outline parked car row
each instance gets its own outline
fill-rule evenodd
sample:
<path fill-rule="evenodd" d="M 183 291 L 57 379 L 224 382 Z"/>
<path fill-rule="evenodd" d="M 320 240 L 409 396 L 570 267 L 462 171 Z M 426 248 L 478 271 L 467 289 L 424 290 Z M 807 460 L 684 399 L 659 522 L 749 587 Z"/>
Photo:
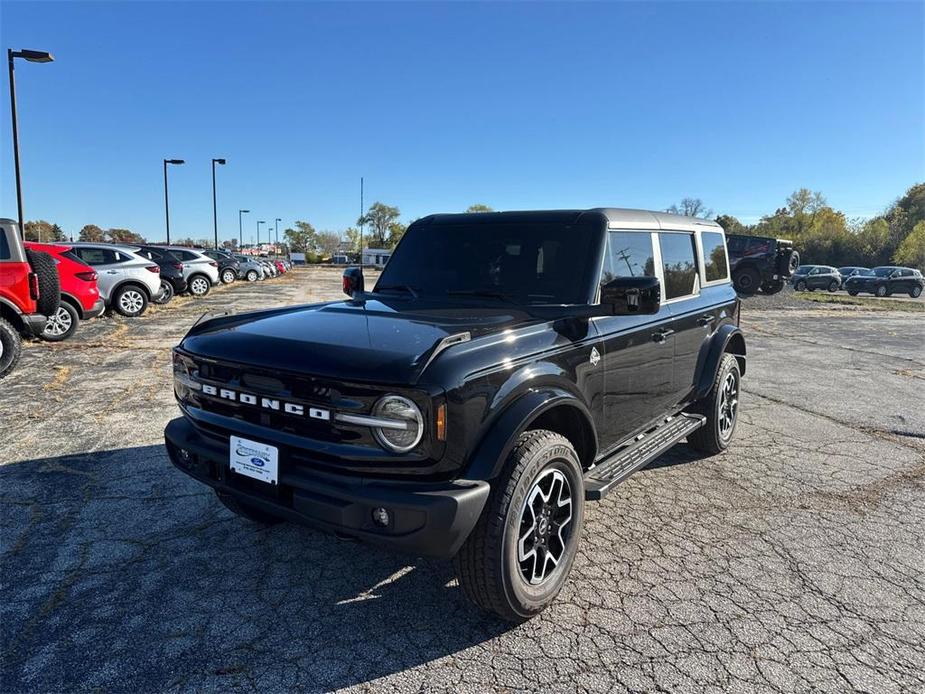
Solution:
<path fill-rule="evenodd" d="M 75 242 L 40 243 L 22 242 L 16 222 L 2 218 L 0 225 L 0 378 L 13 369 L 21 351 L 21 336 L 39 337 L 48 341 L 62 341 L 73 335 L 81 320 L 88 320 L 110 310 L 127 317 L 142 316 L 150 303 L 165 304 L 178 294 L 185 293 L 198 297 L 206 296 L 214 285 L 242 280 L 255 281 L 277 276 L 292 269 L 288 261 L 259 257 L 237 256 L 225 251 L 160 245 Z"/>
<path fill-rule="evenodd" d="M 822 265 L 801 265 L 794 273 L 791 279 L 792 286 L 798 291 L 813 291 L 818 288 L 834 292 L 844 288 L 852 297 L 864 292 L 881 297 L 902 293 L 914 298 L 920 297 L 925 287 L 925 279 L 918 269 L 895 266 L 881 266 L 870 269 L 856 266 L 835 267 Z"/>

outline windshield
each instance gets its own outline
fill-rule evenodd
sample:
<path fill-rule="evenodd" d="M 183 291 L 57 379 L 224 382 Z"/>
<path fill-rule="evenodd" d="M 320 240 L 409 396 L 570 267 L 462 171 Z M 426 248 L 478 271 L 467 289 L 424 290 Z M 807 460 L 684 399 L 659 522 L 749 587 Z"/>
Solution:
<path fill-rule="evenodd" d="M 873 269 L 872 274 L 873 274 L 879 277 L 889 277 L 896 269 L 892 267 L 878 267 Z"/>
<path fill-rule="evenodd" d="M 375 292 L 401 292 L 410 296 L 471 296 L 509 300 L 524 303 L 582 304 L 588 302 L 590 289 L 597 281 L 603 232 L 596 226 L 547 223 L 467 223 L 440 225 L 412 225 L 388 262 L 375 288 Z"/>

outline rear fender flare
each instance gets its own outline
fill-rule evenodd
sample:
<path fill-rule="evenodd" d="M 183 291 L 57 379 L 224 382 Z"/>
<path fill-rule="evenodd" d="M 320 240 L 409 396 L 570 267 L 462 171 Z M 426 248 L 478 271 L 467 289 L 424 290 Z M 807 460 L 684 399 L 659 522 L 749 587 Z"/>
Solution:
<path fill-rule="evenodd" d="M 530 424 L 547 411 L 561 406 L 574 408 L 583 419 L 587 430 L 591 432 L 592 445 L 596 448 L 597 437 L 592 418 L 586 406 L 572 393 L 562 388 L 554 386 L 546 386 L 526 393 L 509 405 L 481 439 L 474 452 L 470 457 L 465 478 L 476 480 L 491 480 L 500 473 L 510 453 L 521 434 L 529 428 Z M 592 450 L 589 457 L 593 460 L 596 451 Z"/>
<path fill-rule="evenodd" d="M 740 373 L 744 376 L 746 368 L 746 348 L 743 332 L 736 326 L 728 322 L 719 328 L 710 339 L 703 346 L 698 361 L 698 373 L 693 400 L 700 400 L 708 395 L 712 386 L 717 369 L 724 354 L 729 353 L 735 356 L 739 363 Z"/>

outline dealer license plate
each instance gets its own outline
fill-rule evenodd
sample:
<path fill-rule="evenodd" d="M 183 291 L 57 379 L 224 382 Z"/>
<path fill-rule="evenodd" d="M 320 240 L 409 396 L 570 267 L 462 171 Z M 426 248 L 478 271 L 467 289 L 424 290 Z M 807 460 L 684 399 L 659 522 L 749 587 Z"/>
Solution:
<path fill-rule="evenodd" d="M 235 436 L 230 436 L 230 464 L 231 470 L 239 474 L 273 485 L 278 484 L 278 449 L 273 446 Z"/>

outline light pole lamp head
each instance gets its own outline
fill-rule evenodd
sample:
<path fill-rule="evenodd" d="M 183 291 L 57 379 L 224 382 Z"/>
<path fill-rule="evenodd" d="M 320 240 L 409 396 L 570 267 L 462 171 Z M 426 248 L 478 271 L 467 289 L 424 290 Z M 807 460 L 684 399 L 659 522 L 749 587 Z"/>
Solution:
<path fill-rule="evenodd" d="M 49 52 L 23 49 L 23 50 L 12 52 L 12 57 L 20 57 L 30 62 L 43 63 L 53 62 L 54 58 Z"/>
<path fill-rule="evenodd" d="M 226 163 L 226 159 L 222 158 L 219 158 L 211 160 L 215 163 L 217 163 L 221 165 L 225 165 Z"/>
<path fill-rule="evenodd" d="M 165 164 L 180 165 L 185 164 L 185 160 L 181 159 L 166 159 L 164 160 Z"/>
<path fill-rule="evenodd" d="M 245 209 L 241 209 L 240 211 L 239 209 L 239 213 L 250 213 L 250 210 Z"/>

